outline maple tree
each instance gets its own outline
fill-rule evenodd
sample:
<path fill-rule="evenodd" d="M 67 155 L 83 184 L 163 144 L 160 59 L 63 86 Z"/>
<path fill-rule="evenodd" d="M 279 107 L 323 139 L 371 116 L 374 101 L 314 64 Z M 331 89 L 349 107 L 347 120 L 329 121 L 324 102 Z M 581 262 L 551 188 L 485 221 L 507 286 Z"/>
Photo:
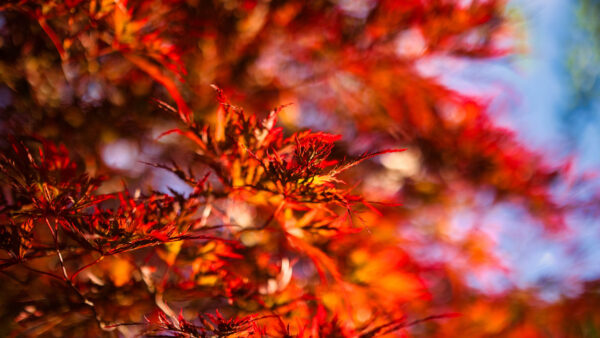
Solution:
<path fill-rule="evenodd" d="M 568 165 L 553 166 L 518 142 L 512 132 L 496 126 L 483 101 L 454 91 L 418 68 L 437 58 L 492 58 L 510 53 L 511 28 L 502 1 L 211 1 L 50 1 L 22 0 L 2 4 L 2 84 L 10 90 L 10 104 L 3 103 L 0 214 L 0 266 L 3 295 L 2 325 L 6 334 L 88 336 L 105 335 L 192 336 L 241 336 L 368 337 L 416 333 L 451 336 L 468 328 L 476 335 L 513 333 L 517 336 L 542 335 L 549 321 L 509 320 L 509 303 L 479 295 L 464 284 L 466 270 L 502 267 L 485 234 L 475 229 L 456 241 L 449 236 L 446 221 L 460 204 L 476 206 L 483 190 L 492 195 L 492 203 L 516 203 L 549 231 L 560 230 L 578 201 L 558 201 L 551 191 L 558 183 L 584 184 L 586 179 L 569 177 Z M 431 261 L 419 254 L 436 248 L 449 248 L 461 256 L 460 262 Z M 440 283 L 458 290 L 447 303 L 438 299 Z M 134 164 L 111 162 L 118 156 L 137 157 Z M 527 299 L 514 298 L 520 307 L 535 312 Z M 548 310 L 559 314 L 562 305 L 555 304 Z"/>

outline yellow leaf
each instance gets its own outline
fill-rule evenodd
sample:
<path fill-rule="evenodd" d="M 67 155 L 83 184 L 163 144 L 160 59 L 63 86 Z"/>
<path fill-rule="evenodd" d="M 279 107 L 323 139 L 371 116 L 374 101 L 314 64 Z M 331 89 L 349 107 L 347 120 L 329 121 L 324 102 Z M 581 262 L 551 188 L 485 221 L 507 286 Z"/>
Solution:
<path fill-rule="evenodd" d="M 163 252 L 161 256 L 161 251 L 156 251 L 159 255 L 169 266 L 173 265 L 179 253 L 183 243 L 183 241 L 175 241 L 177 242 L 172 242 L 165 244 L 166 252 Z"/>
<path fill-rule="evenodd" d="M 110 266 L 109 276 L 115 286 L 119 287 L 124 285 L 131 280 L 131 273 L 133 272 L 134 268 L 127 260 L 123 259 L 116 259 Z"/>

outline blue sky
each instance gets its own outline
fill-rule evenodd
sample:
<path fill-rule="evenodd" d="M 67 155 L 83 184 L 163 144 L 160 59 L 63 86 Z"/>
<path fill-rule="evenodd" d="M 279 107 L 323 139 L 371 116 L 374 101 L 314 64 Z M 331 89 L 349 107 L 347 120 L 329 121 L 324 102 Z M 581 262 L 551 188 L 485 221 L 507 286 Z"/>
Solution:
<path fill-rule="evenodd" d="M 549 161 L 559 161 L 572 154 L 577 154 L 575 165 L 576 172 L 581 173 L 592 170 L 600 170 L 600 157 L 598 151 L 600 144 L 600 125 L 597 119 L 590 119 L 581 125 L 581 130 L 573 140 L 568 128 L 573 127 L 564 124 L 564 117 L 573 106 L 573 94 L 570 75 L 567 65 L 567 59 L 575 40 L 582 35 L 576 16 L 578 5 L 576 1 L 556 0 L 520 0 L 510 2 L 523 15 L 529 49 L 527 54 L 515 57 L 512 69 L 507 69 L 508 80 L 522 99 L 509 114 L 506 121 L 512 128 L 518 131 L 519 138 L 536 150 L 544 154 Z M 582 278 L 587 279 L 600 276 L 600 265 L 596 263 L 600 257 L 600 247 L 596 244 L 600 238 L 599 221 L 590 218 L 572 217 L 569 221 L 573 231 L 561 234 L 559 238 L 544 238 L 533 230 L 526 234 L 522 231 L 518 232 L 521 236 L 529 236 L 529 246 L 515 259 L 521 274 L 519 278 L 522 284 L 533 281 L 545 274 L 568 280 Z M 502 243 L 505 251 L 514 253 L 516 248 L 509 248 L 510 243 Z M 595 102 L 583 109 L 595 109 L 599 103 Z M 570 195 L 578 193 L 570 190 Z"/>
<path fill-rule="evenodd" d="M 600 103 L 594 102 L 578 109 L 591 109 L 588 119 L 577 125 L 578 131 L 568 130 L 575 127 L 565 124 L 565 114 L 573 113 L 573 94 L 567 60 L 574 42 L 584 34 L 578 26 L 576 14 L 578 2 L 565 0 L 514 0 L 508 4 L 521 20 L 516 27 L 525 34 L 526 52 L 498 60 L 479 62 L 471 62 L 447 80 L 451 86 L 478 94 L 484 93 L 493 97 L 491 114 L 499 124 L 516 131 L 519 139 L 525 144 L 544 155 L 550 163 L 558 164 L 570 155 L 576 154 L 575 171 L 581 173 L 600 170 L 600 124 L 592 112 Z M 522 211 L 501 205 L 492 209 L 486 217 L 491 221 L 501 219 L 503 224 L 498 243 L 498 252 L 509 262 L 513 269 L 509 283 L 500 276 L 498 281 L 499 287 L 513 285 L 524 288 L 533 286 L 543 278 L 549 278 L 558 281 L 557 285 L 542 290 L 542 296 L 551 301 L 562 295 L 577 294 L 578 285 L 574 281 L 596 278 L 600 277 L 600 239 L 599 220 L 574 216 L 569 219 L 570 230 L 553 236 L 546 236 Z M 572 197 L 586 192 L 566 191 Z M 472 285 L 479 286 L 480 282 L 471 278 Z M 594 187 L 599 186 L 596 179 Z"/>
<path fill-rule="evenodd" d="M 462 92 L 489 100 L 491 115 L 498 125 L 514 130 L 519 141 L 544 156 L 548 164 L 559 165 L 575 154 L 574 172 L 578 174 L 600 170 L 600 119 L 595 118 L 595 110 L 600 109 L 600 101 L 592 101 L 584 105 L 577 105 L 574 100 L 573 84 L 567 61 L 577 43 L 585 43 L 586 33 L 579 27 L 577 19 L 578 3 L 574 0 L 514 0 L 509 2 L 508 13 L 514 20 L 515 35 L 523 37 L 515 45 L 524 45 L 524 49 L 508 56 L 492 60 L 466 60 L 447 58 L 434 58 L 423 62 L 418 67 L 422 73 L 440 78 L 445 84 Z M 486 206 L 487 212 L 482 222 L 489 235 L 496 240 L 496 252 L 512 270 L 508 275 L 492 271 L 482 279 L 474 276 L 467 277 L 471 285 L 493 292 L 512 287 L 526 288 L 538 285 L 541 280 L 552 280 L 541 290 L 541 297 L 551 301 L 563 295 L 576 295 L 580 285 L 578 281 L 600 277 L 600 221 L 589 217 L 573 216 L 569 218 L 569 230 L 550 236 L 524 211 L 510 204 Z M 562 186 L 556 187 L 556 195 L 565 199 L 582 198 L 600 188 L 600 179 L 596 179 L 577 191 Z M 469 210 L 457 212 L 452 222 L 459 228 L 471 228 L 475 226 Z M 575 113 L 584 118 L 572 119 Z M 577 122 L 564 123 L 570 119 Z"/>

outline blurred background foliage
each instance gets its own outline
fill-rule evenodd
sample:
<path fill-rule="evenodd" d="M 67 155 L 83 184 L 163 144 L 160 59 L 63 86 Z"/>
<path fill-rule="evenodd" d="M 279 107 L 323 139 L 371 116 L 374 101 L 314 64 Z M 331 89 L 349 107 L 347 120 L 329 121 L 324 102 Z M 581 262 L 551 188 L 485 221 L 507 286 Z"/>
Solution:
<path fill-rule="evenodd" d="M 573 147 L 556 160 L 555 150 L 529 146 L 518 133 L 501 122 L 512 104 L 496 100 L 498 87 L 507 95 L 503 84 L 492 83 L 494 90 L 474 90 L 454 80 L 474 68 L 511 67 L 525 52 L 528 41 L 553 32 L 527 31 L 528 19 L 519 5 L 498 0 L 476 1 L 376 1 L 235 1 L 153 0 L 119 1 L 86 1 L 14 1 L 0 6 L 0 130 L 4 133 L 34 135 L 65 144 L 89 172 L 108 175 L 101 192 L 117 192 L 125 181 L 129 189 L 190 192 L 173 175 L 142 163 L 171 161 L 194 165 L 194 155 L 186 141 L 174 134 L 157 140 L 159 134 L 178 125 L 174 114 L 159 107 L 155 100 L 167 101 L 184 114 L 192 110 L 196 120 L 214 122 L 217 103 L 211 84 L 220 86 L 233 103 L 264 117 L 274 107 L 290 103 L 279 115 L 286 134 L 308 128 L 343 135 L 334 155 L 340 158 L 386 148 L 408 148 L 406 152 L 385 154 L 346 173 L 346 181 L 358 184 L 355 189 L 373 201 L 400 203 L 400 207 L 382 207 L 383 217 L 365 215 L 362 220 L 368 229 L 347 243 L 331 241 L 322 244 L 347 279 L 370 286 L 371 297 L 390 301 L 387 309 L 415 317 L 448 312 L 462 313 L 460 317 L 421 324 L 406 331 L 416 336 L 510 336 L 519 337 L 572 336 L 598 337 L 598 281 L 583 272 L 588 265 L 564 266 L 574 270 L 557 278 L 538 273 L 526 284 L 516 273 L 546 264 L 528 250 L 530 243 L 549 237 L 567 256 L 578 256 L 578 248 L 567 239 L 582 231 L 576 224 L 587 218 L 590 239 L 597 240 L 597 191 L 588 191 L 596 174 L 573 169 L 577 148 Z M 568 27 L 577 34 L 563 61 L 572 82 L 564 81 L 562 89 L 573 94 L 562 114 L 571 141 L 577 144 L 579 131 L 591 123 L 597 124 L 599 1 L 583 0 L 573 3 L 581 27 Z M 266 219 L 250 206 L 233 203 L 226 208 L 240 223 Z M 331 309 L 342 308 L 343 291 L 322 286 L 326 306 Z M 114 284 L 135 292 L 136 286 L 114 276 Z M 12 312 L 3 309 L 3 323 L 10 323 Z M 1 303 L 12 304 L 11 295 L 4 293 Z M 359 323 L 373 314 L 357 313 Z M 356 297 L 355 305 L 369 301 Z M 247 243 L 266 239 L 246 238 Z M 542 124 L 526 128 L 545 128 Z M 124 266 L 121 273 L 131 275 Z"/>

